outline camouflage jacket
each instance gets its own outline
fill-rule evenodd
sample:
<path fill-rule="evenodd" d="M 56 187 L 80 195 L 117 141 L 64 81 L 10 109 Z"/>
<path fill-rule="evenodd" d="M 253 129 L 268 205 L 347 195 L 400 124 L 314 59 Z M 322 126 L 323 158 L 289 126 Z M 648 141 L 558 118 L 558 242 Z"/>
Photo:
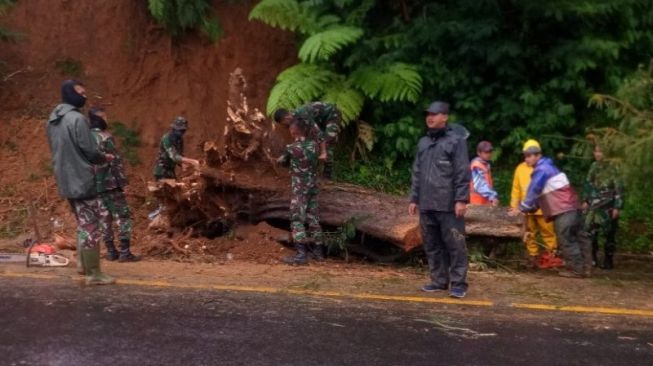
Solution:
<path fill-rule="evenodd" d="M 299 190 L 304 191 L 316 187 L 317 165 L 318 161 L 319 149 L 316 142 L 307 138 L 305 139 L 299 139 L 287 146 L 283 154 L 278 160 L 279 164 L 287 165 L 289 164 L 292 182 L 293 193 L 297 193 Z"/>
<path fill-rule="evenodd" d="M 341 121 L 341 114 L 334 104 L 319 102 L 310 102 L 296 109 L 293 114 L 310 122 L 309 138 L 320 143 L 324 141 L 328 144 L 332 144 L 336 143 Z"/>
<path fill-rule="evenodd" d="M 594 161 L 588 172 L 584 186 L 583 193 L 583 201 L 588 202 L 590 210 L 605 209 L 603 210 L 616 209 L 622 209 L 624 205 L 624 199 L 623 194 L 624 189 L 619 170 L 615 165 L 604 161 Z"/>
<path fill-rule="evenodd" d="M 107 130 L 103 131 L 96 128 L 91 130 L 98 143 L 100 151 L 106 154 L 110 154 L 114 155 L 114 159 L 110 162 L 107 162 L 94 166 L 97 191 L 98 193 L 102 193 L 127 186 L 128 182 L 125 171 L 122 159 L 117 151 L 115 142 L 113 136 Z"/>
<path fill-rule="evenodd" d="M 174 179 L 176 178 L 175 169 L 176 165 L 181 164 L 183 155 L 183 140 L 181 139 L 175 143 L 172 139 L 169 131 L 161 138 L 158 157 L 157 157 L 154 169 L 154 174 L 155 178 L 167 178 Z"/>

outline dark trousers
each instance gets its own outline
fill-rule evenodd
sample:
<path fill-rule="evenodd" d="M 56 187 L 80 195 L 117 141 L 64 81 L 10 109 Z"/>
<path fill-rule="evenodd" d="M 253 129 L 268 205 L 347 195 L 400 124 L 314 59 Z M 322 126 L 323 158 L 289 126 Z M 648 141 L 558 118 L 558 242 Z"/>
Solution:
<path fill-rule="evenodd" d="M 464 218 L 457 218 L 453 212 L 423 211 L 420 215 L 420 224 L 424 248 L 429 266 L 432 283 L 441 286 L 449 286 L 466 291 L 468 286 L 466 279 L 468 264 L 464 222 Z"/>
<path fill-rule="evenodd" d="M 554 224 L 559 246 L 567 266 L 571 270 L 580 274 L 584 273 L 585 266 L 587 261 L 591 261 L 590 255 L 590 249 L 591 245 L 589 235 L 585 230 L 583 220 L 580 211 L 574 210 L 559 215 L 554 218 Z"/>
<path fill-rule="evenodd" d="M 612 257 L 616 250 L 616 234 L 618 227 L 618 219 L 610 219 L 603 227 L 597 228 L 590 228 L 591 237 L 592 245 L 592 249 L 594 253 L 598 252 L 599 246 L 599 235 L 604 233 L 605 237 L 604 252 L 606 256 Z"/>

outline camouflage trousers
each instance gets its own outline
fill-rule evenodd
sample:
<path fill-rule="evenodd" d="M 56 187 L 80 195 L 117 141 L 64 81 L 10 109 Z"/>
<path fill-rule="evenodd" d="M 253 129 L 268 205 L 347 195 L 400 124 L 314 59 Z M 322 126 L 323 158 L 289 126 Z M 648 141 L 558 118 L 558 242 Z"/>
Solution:
<path fill-rule="evenodd" d="M 70 204 L 73 209 L 77 222 L 77 234 L 78 248 L 85 249 L 97 249 L 100 241 L 101 230 L 100 227 L 100 217 L 106 214 L 106 210 L 100 198 L 96 197 L 97 198 L 69 200 Z"/>
<path fill-rule="evenodd" d="M 614 254 L 616 250 L 616 235 L 620 220 L 612 218 L 612 209 L 599 208 L 597 209 L 592 209 L 587 212 L 585 226 L 586 224 L 586 229 L 590 236 L 592 244 L 592 250 L 597 253 L 599 246 L 599 237 L 603 235 L 605 239 L 604 248 L 605 254 L 610 256 Z"/>
<path fill-rule="evenodd" d="M 319 209 L 317 199 L 317 195 L 318 191 L 317 187 L 300 189 L 293 186 L 293 190 L 291 195 L 290 214 L 292 236 L 294 243 L 306 243 L 312 241 L 318 244 L 322 244 L 322 229 L 319 222 Z"/>
<path fill-rule="evenodd" d="M 100 218 L 100 225 L 105 243 L 113 243 L 114 239 L 113 222 L 115 221 L 119 229 L 119 241 L 130 241 L 133 225 L 129 208 L 124 192 L 119 189 L 115 189 L 99 194 L 105 208 L 101 217 Z"/>

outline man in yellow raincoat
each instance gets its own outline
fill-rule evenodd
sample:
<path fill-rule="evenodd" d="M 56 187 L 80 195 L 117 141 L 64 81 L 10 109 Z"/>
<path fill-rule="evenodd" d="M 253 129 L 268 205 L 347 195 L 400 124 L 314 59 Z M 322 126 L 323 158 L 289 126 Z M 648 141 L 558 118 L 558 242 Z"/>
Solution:
<path fill-rule="evenodd" d="M 529 263 L 534 268 L 549 268 L 562 266 L 562 261 L 555 254 L 557 247 L 557 242 L 555 234 L 553 222 L 547 222 L 539 208 L 535 213 L 525 215 L 525 235 L 524 239 L 529 257 Z M 517 166 L 514 174 L 511 195 L 510 208 L 517 210 L 520 202 L 525 199 L 531 179 L 533 168 L 524 161 Z M 537 141 L 531 139 L 526 142 L 523 147 L 523 152 L 541 152 L 541 147 Z M 538 231 L 540 233 L 543 243 L 538 244 L 537 235 Z M 544 248 L 540 254 L 540 247 L 543 244 Z"/>

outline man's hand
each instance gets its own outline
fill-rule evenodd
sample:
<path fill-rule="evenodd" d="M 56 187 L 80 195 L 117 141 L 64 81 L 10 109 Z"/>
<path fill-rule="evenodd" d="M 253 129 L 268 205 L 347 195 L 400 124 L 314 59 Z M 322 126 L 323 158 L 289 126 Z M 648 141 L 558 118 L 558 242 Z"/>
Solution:
<path fill-rule="evenodd" d="M 522 213 L 517 208 L 511 207 L 510 209 L 509 207 L 507 214 L 512 217 L 515 217 L 520 215 Z"/>
<path fill-rule="evenodd" d="M 455 205 L 455 213 L 456 217 L 460 218 L 464 217 L 464 216 L 466 212 L 466 203 L 462 202 L 456 202 Z"/>
<path fill-rule="evenodd" d="M 581 206 L 581 208 L 584 212 L 585 211 L 589 208 L 589 204 L 587 202 L 583 202 Z"/>
<path fill-rule="evenodd" d="M 115 157 L 113 154 L 105 154 L 105 158 L 107 162 L 111 162 L 112 161 L 116 158 Z"/>
<path fill-rule="evenodd" d="M 324 152 L 320 154 L 318 158 L 319 160 L 326 161 L 327 159 L 327 154 L 328 153 Z"/>
<path fill-rule="evenodd" d="M 408 214 L 412 216 L 416 214 L 417 210 L 417 204 L 411 202 L 408 207 Z"/>
<path fill-rule="evenodd" d="M 614 219 L 618 219 L 620 215 L 620 210 L 618 209 L 613 209 L 611 215 L 613 220 Z"/>
<path fill-rule="evenodd" d="M 493 207 L 497 207 L 499 204 L 499 200 L 496 198 L 492 199 L 491 198 L 490 202 Z"/>
<path fill-rule="evenodd" d="M 200 163 L 199 160 L 194 159 L 190 158 L 182 158 L 182 164 L 192 166 L 196 168 L 199 167 Z"/>

